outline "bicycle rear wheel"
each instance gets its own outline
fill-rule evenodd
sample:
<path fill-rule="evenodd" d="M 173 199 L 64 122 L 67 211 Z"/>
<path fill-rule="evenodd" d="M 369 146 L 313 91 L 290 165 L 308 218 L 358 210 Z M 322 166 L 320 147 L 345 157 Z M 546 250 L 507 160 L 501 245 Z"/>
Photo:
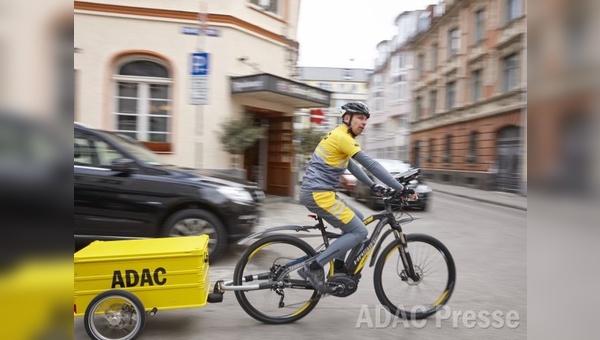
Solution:
<path fill-rule="evenodd" d="M 307 315 L 317 304 L 320 298 L 320 293 L 309 287 L 295 270 L 285 275 L 279 275 L 283 269 L 294 264 L 300 263 L 316 254 L 315 250 L 306 242 L 295 237 L 287 235 L 272 235 L 254 243 L 245 251 L 238 262 L 234 271 L 234 285 L 254 285 L 262 283 L 282 282 L 292 287 L 269 288 L 256 290 L 236 290 L 235 295 L 238 302 L 247 314 L 264 323 L 281 324 L 297 321 Z"/>
<path fill-rule="evenodd" d="M 423 319 L 437 312 L 450 298 L 455 285 L 456 273 L 454 261 L 448 249 L 438 240 L 428 235 L 420 234 L 407 234 L 406 238 L 408 251 L 415 271 L 419 277 L 418 281 L 408 277 L 400 255 L 400 239 L 387 246 L 378 258 L 374 273 L 374 285 L 376 294 L 379 300 L 390 313 L 405 319 Z"/>

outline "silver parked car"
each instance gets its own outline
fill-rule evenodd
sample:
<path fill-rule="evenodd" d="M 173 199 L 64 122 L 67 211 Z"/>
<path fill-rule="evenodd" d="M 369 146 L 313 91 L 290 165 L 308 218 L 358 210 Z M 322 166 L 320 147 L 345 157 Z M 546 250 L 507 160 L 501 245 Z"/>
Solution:
<path fill-rule="evenodd" d="M 353 196 L 359 201 L 364 203 L 365 205 L 374 210 L 378 210 L 383 206 L 382 197 L 373 194 L 368 186 L 361 182 L 357 181 Z M 424 211 L 428 210 L 431 197 L 432 190 L 424 183 L 422 179 L 419 179 L 411 184 L 411 186 L 418 195 L 419 199 L 415 202 L 411 202 L 408 207 L 419 209 Z M 399 160 L 391 159 L 376 159 L 381 165 L 393 175 L 398 175 L 410 169 L 411 165 L 410 164 Z M 387 185 L 384 184 L 363 168 L 363 171 L 376 183 L 385 186 Z"/>

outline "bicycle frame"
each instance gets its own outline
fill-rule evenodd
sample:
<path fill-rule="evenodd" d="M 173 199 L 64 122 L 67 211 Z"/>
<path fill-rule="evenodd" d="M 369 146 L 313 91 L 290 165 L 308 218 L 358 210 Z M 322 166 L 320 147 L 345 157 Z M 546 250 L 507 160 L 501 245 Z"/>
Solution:
<path fill-rule="evenodd" d="M 348 275 L 357 279 L 359 278 L 367 260 L 371 257 L 369 267 L 373 266 L 383 243 L 390 234 L 393 234 L 396 240 L 400 239 L 402 247 L 399 247 L 400 254 L 408 275 L 412 279 L 417 279 L 406 245 L 406 241 L 401 224 L 417 219 L 412 217 L 396 220 L 396 219 L 386 198 L 384 198 L 385 211 L 371 215 L 364 219 L 363 222 L 366 227 L 376 221 L 379 221 L 376 226 L 370 237 L 365 240 L 351 250 L 345 262 L 345 268 Z M 329 242 L 332 233 L 326 233 L 323 221 L 321 217 L 316 217 L 318 223 L 315 227 L 321 230 L 325 247 L 329 247 Z M 391 228 L 385 231 L 380 238 L 381 233 L 387 225 Z M 330 275 L 333 275 L 333 266 L 330 266 Z M 334 234 L 337 238 L 340 234 Z"/>

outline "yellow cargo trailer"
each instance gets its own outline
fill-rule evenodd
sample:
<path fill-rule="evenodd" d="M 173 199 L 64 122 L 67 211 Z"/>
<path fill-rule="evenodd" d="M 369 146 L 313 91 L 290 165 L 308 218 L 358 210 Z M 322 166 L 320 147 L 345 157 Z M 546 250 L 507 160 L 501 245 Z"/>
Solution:
<path fill-rule="evenodd" d="M 208 245 L 209 237 L 206 235 L 195 236 L 109 241 L 95 241 L 74 254 L 74 316 L 83 316 L 86 331 L 92 339 L 135 339 L 143 329 L 147 316 L 153 316 L 159 310 L 202 307 L 206 304 L 210 286 L 209 279 Z"/>

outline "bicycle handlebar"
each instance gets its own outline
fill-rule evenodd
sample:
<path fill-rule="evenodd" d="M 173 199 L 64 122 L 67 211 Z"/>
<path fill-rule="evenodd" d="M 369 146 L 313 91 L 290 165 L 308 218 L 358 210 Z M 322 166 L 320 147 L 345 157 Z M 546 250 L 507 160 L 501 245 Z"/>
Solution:
<path fill-rule="evenodd" d="M 420 168 L 413 168 L 395 176 L 396 180 L 402 184 L 406 186 L 408 184 L 419 176 L 421 172 Z"/>
<path fill-rule="evenodd" d="M 406 204 L 406 199 L 415 193 L 415 190 L 407 187 L 410 182 L 418 178 L 421 172 L 420 168 L 414 168 L 406 171 L 393 177 L 399 182 L 406 188 L 400 193 L 393 189 L 389 188 L 380 193 L 384 196 L 384 204 L 389 206 L 398 204 L 402 205 Z"/>

